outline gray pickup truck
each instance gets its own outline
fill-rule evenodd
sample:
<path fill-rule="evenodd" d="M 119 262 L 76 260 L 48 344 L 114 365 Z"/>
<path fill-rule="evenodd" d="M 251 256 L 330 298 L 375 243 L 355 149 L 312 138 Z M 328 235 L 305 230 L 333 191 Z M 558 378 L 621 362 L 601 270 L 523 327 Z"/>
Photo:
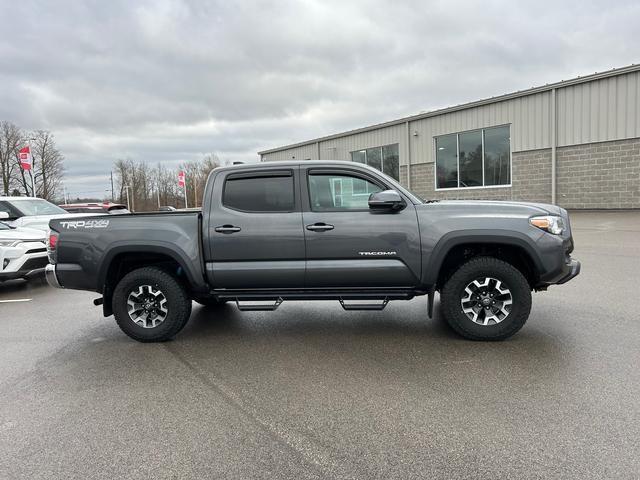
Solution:
<path fill-rule="evenodd" d="M 434 293 L 439 291 L 442 314 L 451 327 L 464 337 L 476 340 L 499 340 L 511 336 L 523 326 L 530 313 L 532 290 L 545 290 L 549 285 L 566 283 L 580 272 L 580 263 L 569 256 L 574 248 L 568 214 L 564 209 L 552 205 L 493 201 L 425 201 L 375 169 L 355 163 L 331 161 L 290 161 L 217 168 L 210 175 L 204 192 L 202 212 L 150 213 L 76 219 L 55 219 L 50 222 L 48 281 L 54 287 L 95 291 L 103 296 L 93 302 L 102 306 L 105 317 L 113 314 L 120 328 L 129 336 L 141 342 L 163 341 L 174 337 L 188 322 L 193 301 L 212 307 L 233 300 L 240 310 L 274 310 L 285 300 L 338 300 L 345 310 L 379 310 L 391 300 L 408 300 L 419 295 L 429 296 L 425 315 L 432 315 Z"/>

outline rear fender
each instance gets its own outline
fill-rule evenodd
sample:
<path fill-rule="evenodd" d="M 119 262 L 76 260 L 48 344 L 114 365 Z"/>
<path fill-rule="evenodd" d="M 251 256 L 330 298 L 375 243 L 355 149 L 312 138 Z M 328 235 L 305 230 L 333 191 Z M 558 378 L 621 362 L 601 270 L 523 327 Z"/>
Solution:
<path fill-rule="evenodd" d="M 134 244 L 129 243 L 111 248 L 105 255 L 101 266 L 98 272 L 98 288 L 102 291 L 105 287 L 108 273 L 113 261 L 118 255 L 123 254 L 148 253 L 166 256 L 176 262 L 181 268 L 189 283 L 191 290 L 198 292 L 208 292 L 208 288 L 204 280 L 203 274 L 200 268 L 199 259 L 190 259 L 185 253 L 178 249 L 170 247 L 157 241 L 156 243 Z"/>

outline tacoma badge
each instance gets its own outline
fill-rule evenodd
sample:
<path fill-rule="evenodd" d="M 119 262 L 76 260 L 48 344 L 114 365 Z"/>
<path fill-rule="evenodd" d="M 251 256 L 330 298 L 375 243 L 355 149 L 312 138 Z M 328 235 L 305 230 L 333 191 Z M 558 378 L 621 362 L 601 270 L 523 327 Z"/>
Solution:
<path fill-rule="evenodd" d="M 398 253 L 394 251 L 372 251 L 374 252 L 369 251 L 369 252 L 365 251 L 361 251 L 360 250 L 359 255 L 364 256 L 390 256 L 395 255 Z"/>

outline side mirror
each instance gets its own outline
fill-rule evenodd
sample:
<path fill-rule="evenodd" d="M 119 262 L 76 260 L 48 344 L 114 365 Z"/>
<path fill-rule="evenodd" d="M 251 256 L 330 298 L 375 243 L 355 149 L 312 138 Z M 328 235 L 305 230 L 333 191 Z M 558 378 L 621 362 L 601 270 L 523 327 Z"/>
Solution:
<path fill-rule="evenodd" d="M 398 211 L 402 209 L 407 205 L 398 192 L 394 190 L 386 190 L 384 191 L 376 192 L 371 194 L 368 201 L 369 209 L 374 210 L 379 210 Z"/>
<path fill-rule="evenodd" d="M 0 211 L 0 220 L 5 220 L 10 218 L 8 212 Z"/>

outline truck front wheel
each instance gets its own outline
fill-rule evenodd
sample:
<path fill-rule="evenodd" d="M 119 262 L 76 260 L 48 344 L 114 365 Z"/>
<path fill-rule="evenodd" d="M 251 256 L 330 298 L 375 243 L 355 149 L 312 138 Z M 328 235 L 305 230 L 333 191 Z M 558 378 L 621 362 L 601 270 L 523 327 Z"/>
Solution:
<path fill-rule="evenodd" d="M 521 272 L 509 263 L 492 257 L 478 257 L 468 261 L 456 270 L 447 281 L 441 291 L 441 300 L 442 312 L 447 322 L 454 331 L 466 338 L 474 340 L 500 340 L 508 338 L 522 328 L 528 318 L 531 307 L 531 290 L 528 282 Z"/>
<path fill-rule="evenodd" d="M 130 337 L 141 342 L 159 342 L 171 339 L 186 325 L 191 313 L 191 301 L 185 289 L 177 279 L 159 268 L 153 267 L 144 267 L 133 271 L 124 276 L 116 286 L 112 300 L 112 307 L 116 321 L 122 331 Z"/>

